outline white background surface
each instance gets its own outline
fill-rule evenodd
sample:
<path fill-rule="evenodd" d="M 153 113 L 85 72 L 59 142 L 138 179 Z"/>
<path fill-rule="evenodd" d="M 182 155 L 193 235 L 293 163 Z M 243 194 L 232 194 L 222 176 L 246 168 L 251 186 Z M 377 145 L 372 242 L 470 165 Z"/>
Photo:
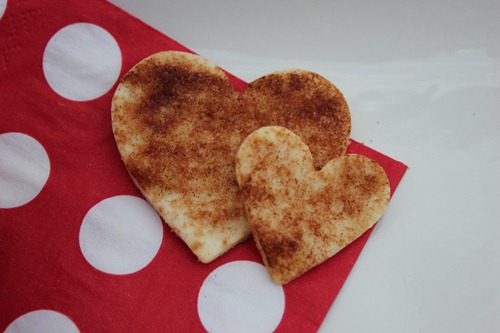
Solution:
<path fill-rule="evenodd" d="M 323 324 L 321 332 L 500 332 L 500 1 L 264 1 L 111 0 L 117 5 L 246 81 L 251 81 L 271 71 L 293 67 L 316 71 L 336 84 L 343 92 L 350 106 L 353 124 L 352 137 L 405 163 L 410 167 L 381 221 L 376 228 Z"/>

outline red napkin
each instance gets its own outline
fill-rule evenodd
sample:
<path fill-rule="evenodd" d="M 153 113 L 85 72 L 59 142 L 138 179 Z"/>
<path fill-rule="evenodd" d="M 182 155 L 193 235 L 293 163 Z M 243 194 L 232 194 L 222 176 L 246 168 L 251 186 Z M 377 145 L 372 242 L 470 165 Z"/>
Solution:
<path fill-rule="evenodd" d="M 9 332 L 34 328 L 63 332 L 160 332 L 235 331 L 243 323 L 253 331 L 274 329 L 278 332 L 316 332 L 370 235 L 370 230 L 334 257 L 298 279 L 282 287 L 269 284 L 258 253 L 252 240 L 247 241 L 208 265 L 199 263 L 184 244 L 161 222 L 156 214 L 144 201 L 125 170 L 112 136 L 110 116 L 111 99 L 119 78 L 141 59 L 158 51 L 171 50 L 189 51 L 183 46 L 106 1 L 46 0 L 2 0 L 0 6 L 0 163 L 0 329 Z M 348 152 L 362 154 L 376 160 L 387 172 L 393 193 L 406 170 L 406 166 L 353 140 Z M 247 83 L 230 76 L 236 89 L 243 90 Z"/>

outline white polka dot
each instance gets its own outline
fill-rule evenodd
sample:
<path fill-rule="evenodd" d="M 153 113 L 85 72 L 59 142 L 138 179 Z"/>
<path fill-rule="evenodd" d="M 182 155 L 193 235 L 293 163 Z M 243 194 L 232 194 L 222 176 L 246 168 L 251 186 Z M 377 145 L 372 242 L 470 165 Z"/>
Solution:
<path fill-rule="evenodd" d="M 24 314 L 16 319 L 6 328 L 5 333 L 17 333 L 21 332 L 26 333 L 43 333 L 47 332 L 70 333 L 78 333 L 79 330 L 75 324 L 66 316 L 58 312 L 50 310 L 37 310 Z"/>
<path fill-rule="evenodd" d="M 271 332 L 278 326 L 284 313 L 285 299 L 283 288 L 271 280 L 264 265 L 249 261 L 234 261 L 219 267 L 209 274 L 201 287 L 198 297 L 198 311 L 200 319 L 206 330 L 212 333 L 221 332 Z"/>
<path fill-rule="evenodd" d="M 85 23 L 75 23 L 67 26 L 58 31 L 50 40 L 46 46 L 43 58 L 43 70 L 46 78 L 52 89 L 65 98 L 77 101 L 87 101 L 101 96 L 107 92 L 117 80 L 120 73 L 122 60 L 120 49 L 115 39 L 104 29 L 93 24 Z"/>
<path fill-rule="evenodd" d="M 88 262 L 97 269 L 112 274 L 127 274 L 135 272 L 148 265 L 158 252 L 163 238 L 163 224 L 158 214 L 146 201 L 137 197 L 124 195 L 112 197 L 101 201 L 90 209 L 85 216 L 81 226 L 79 238 L 81 251 Z"/>
<path fill-rule="evenodd" d="M 5 11 L 7 4 L 7 0 L 0 0 L 0 19 L 1 19 Z"/>
<path fill-rule="evenodd" d="M 36 140 L 30 136 L 20 133 L 9 132 L 9 133 L 0 134 L 0 208 L 14 208 L 26 204 L 38 195 L 48 179 L 50 171 L 50 163 L 46 152 L 42 145 Z"/>

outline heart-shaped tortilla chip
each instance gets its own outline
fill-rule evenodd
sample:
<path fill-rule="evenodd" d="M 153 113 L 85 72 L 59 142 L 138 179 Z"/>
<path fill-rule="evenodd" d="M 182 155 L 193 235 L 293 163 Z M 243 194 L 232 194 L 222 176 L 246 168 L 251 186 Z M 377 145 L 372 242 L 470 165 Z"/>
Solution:
<path fill-rule="evenodd" d="M 344 155 L 331 160 L 319 171 L 315 170 L 310 150 L 301 138 L 286 128 L 274 126 L 257 129 L 244 140 L 237 154 L 236 165 L 236 174 L 255 242 L 273 280 L 280 284 L 284 284 L 296 278 L 331 257 L 371 228 L 381 216 L 389 201 L 390 189 L 387 177 L 383 169 L 374 161 L 361 155 Z"/>
<path fill-rule="evenodd" d="M 315 73 L 295 70 L 270 74 L 251 83 L 243 93 L 235 91 L 225 73 L 212 63 L 199 56 L 187 53 L 169 51 L 152 55 L 136 65 L 124 76 L 115 93 L 112 106 L 112 123 L 114 136 L 122 158 L 132 178 L 145 197 L 202 262 L 209 262 L 251 235 L 251 231 L 246 218 L 235 175 L 234 162 L 237 150 L 245 137 L 259 127 L 270 125 L 286 126 L 303 137 L 312 150 L 315 167 L 320 168 L 330 159 L 344 154 L 349 143 L 350 127 L 350 113 L 342 94 L 333 84 Z"/>

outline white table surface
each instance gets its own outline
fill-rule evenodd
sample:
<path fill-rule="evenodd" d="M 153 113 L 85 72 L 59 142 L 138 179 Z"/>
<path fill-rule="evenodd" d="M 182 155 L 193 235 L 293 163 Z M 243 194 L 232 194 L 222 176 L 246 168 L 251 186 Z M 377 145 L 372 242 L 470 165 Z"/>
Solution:
<path fill-rule="evenodd" d="M 316 71 L 336 84 L 344 93 L 352 113 L 353 138 L 404 162 L 410 167 L 381 221 L 377 226 L 323 324 L 321 332 L 500 332 L 500 1 L 287 1 L 252 1 L 110 0 L 120 7 L 243 79 L 250 81 L 272 71 L 294 67 Z"/>

